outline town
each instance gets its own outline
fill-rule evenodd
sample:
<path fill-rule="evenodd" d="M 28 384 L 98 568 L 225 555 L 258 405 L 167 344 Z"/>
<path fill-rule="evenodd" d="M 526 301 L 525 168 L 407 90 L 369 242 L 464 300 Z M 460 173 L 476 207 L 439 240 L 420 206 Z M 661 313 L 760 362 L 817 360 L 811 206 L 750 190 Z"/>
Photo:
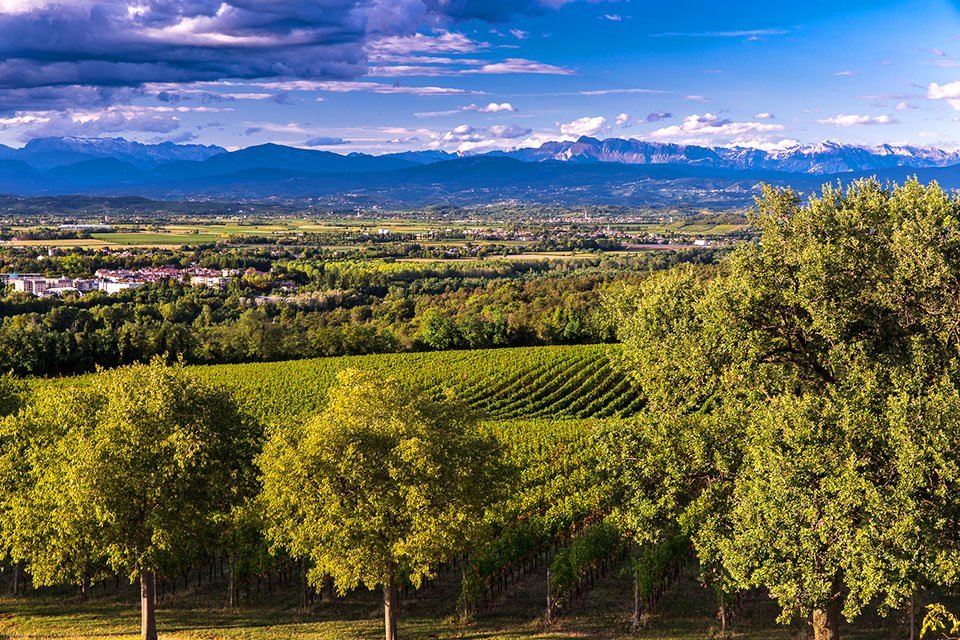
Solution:
<path fill-rule="evenodd" d="M 185 269 L 170 267 L 111 270 L 103 269 L 97 270 L 91 278 L 47 277 L 38 273 L 20 273 L 0 274 L 0 283 L 12 287 L 14 291 L 41 297 L 61 297 L 68 294 L 81 295 L 94 291 L 100 291 L 111 294 L 137 288 L 146 284 L 153 284 L 161 282 L 183 282 L 195 287 L 226 288 L 231 279 L 243 277 L 255 277 L 269 275 L 254 269 L 212 269 L 193 266 Z"/>

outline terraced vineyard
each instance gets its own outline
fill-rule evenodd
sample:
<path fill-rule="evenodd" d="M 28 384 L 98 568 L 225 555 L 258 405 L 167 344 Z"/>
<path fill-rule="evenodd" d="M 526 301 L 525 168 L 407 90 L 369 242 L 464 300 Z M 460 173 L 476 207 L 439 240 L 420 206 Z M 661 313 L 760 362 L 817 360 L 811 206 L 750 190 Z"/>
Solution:
<path fill-rule="evenodd" d="M 587 345 L 583 346 L 541 347 L 341 357 L 309 360 L 195 367 L 194 371 L 211 382 L 231 386 L 247 408 L 270 423 L 317 413 L 324 404 L 328 387 L 334 382 L 337 372 L 346 368 L 373 369 L 389 374 L 406 383 L 439 395 L 451 391 L 488 419 L 549 418 L 597 418 L 632 415 L 638 408 L 638 396 L 629 378 L 614 364 L 620 349 L 615 345 Z"/>

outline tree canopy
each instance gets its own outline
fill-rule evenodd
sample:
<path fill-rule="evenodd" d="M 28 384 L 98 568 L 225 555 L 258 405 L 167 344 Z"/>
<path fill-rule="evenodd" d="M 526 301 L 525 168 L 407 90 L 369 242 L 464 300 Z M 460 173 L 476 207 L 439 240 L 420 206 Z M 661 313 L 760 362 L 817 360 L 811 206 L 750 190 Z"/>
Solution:
<path fill-rule="evenodd" d="M 348 370 L 341 373 L 323 412 L 301 426 L 277 430 L 268 443 L 261 458 L 269 537 L 295 555 L 307 558 L 311 562 L 310 580 L 319 585 L 326 575 L 332 577 L 341 593 L 362 584 L 369 588 L 383 587 L 387 639 L 396 638 L 396 581 L 404 577 L 416 584 L 433 575 L 437 563 L 467 550 L 471 538 L 482 528 L 485 510 L 496 498 L 503 475 L 500 449 L 495 439 L 479 430 L 474 420 L 456 403 L 434 401 L 404 388 L 398 381 L 367 372 Z"/>
<path fill-rule="evenodd" d="M 89 581 L 93 572 L 104 566 L 140 579 L 143 592 L 143 637 L 156 638 L 152 594 L 154 574 L 164 563 L 175 563 L 179 554 L 195 545 L 215 525 L 217 514 L 225 512 L 255 490 L 254 458 L 259 446 L 260 427 L 240 411 L 230 392 L 202 384 L 178 366 L 169 367 L 156 362 L 100 373 L 96 385 L 63 389 L 37 397 L 34 403 L 4 422 L 4 485 L 12 489 L 3 493 L 4 539 L 14 559 L 24 562 L 38 585 Z"/>
<path fill-rule="evenodd" d="M 631 365 L 649 403 L 638 429 L 612 446 L 628 484 L 623 519 L 637 528 L 670 521 L 690 535 L 703 563 L 724 586 L 764 587 L 779 601 L 785 617 L 812 614 L 816 638 L 837 638 L 840 611 L 853 618 L 871 601 L 895 607 L 923 585 L 956 582 L 957 551 L 960 423 L 956 409 L 960 370 L 960 201 L 934 184 L 926 187 L 914 181 L 891 189 L 869 179 L 844 188 L 829 186 L 805 203 L 793 191 L 766 188 L 751 219 L 761 240 L 741 246 L 717 269 L 684 267 L 651 277 L 630 297 L 614 304 Z"/>

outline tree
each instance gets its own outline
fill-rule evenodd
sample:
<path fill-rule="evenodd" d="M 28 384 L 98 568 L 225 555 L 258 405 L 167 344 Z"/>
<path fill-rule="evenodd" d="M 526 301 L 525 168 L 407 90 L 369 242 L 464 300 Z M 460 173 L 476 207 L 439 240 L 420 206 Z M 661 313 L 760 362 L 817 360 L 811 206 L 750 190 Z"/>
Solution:
<path fill-rule="evenodd" d="M 136 365 L 99 374 L 92 385 L 53 391 L 18 416 L 14 430 L 23 446 L 28 481 L 20 495 L 5 496 L 3 510 L 15 516 L 12 520 L 15 557 L 26 562 L 38 584 L 88 580 L 90 567 L 107 566 L 141 581 L 142 638 L 157 639 L 154 605 L 155 575 L 161 564 L 177 557 L 177 551 L 205 538 L 218 514 L 227 512 L 255 489 L 253 461 L 259 444 L 260 426 L 241 412 L 229 391 L 208 386 L 187 373 L 180 365 L 170 367 L 156 361 L 149 365 Z"/>
<path fill-rule="evenodd" d="M 817 640 L 838 639 L 841 613 L 850 620 L 869 603 L 879 603 L 882 610 L 901 605 L 920 585 L 956 582 L 960 521 L 957 392 L 960 375 L 960 227 L 960 202 L 934 185 L 925 188 L 915 181 L 888 190 L 872 180 L 854 183 L 846 191 L 830 185 L 804 205 L 793 191 L 766 188 L 751 219 L 761 242 L 742 245 L 715 273 L 688 267 L 649 279 L 633 298 L 616 302 L 630 361 L 649 403 L 633 450 L 613 449 L 619 468 L 637 458 L 626 512 L 640 521 L 666 516 L 688 531 L 704 565 L 722 569 L 722 581 L 741 587 L 763 586 L 780 601 L 784 619 L 799 613 L 810 617 Z M 667 457 L 665 482 L 651 483 L 651 459 Z M 649 444 L 673 442 L 653 453 Z"/>
<path fill-rule="evenodd" d="M 323 412 L 300 427 L 281 428 L 272 435 L 261 458 L 264 503 L 269 538 L 295 556 L 307 558 L 311 564 L 308 580 L 319 587 L 326 576 L 332 577 L 341 594 L 360 585 L 383 590 L 386 639 L 397 638 L 397 582 L 406 576 L 415 586 L 433 575 L 435 564 L 461 554 L 475 533 L 482 527 L 485 510 L 497 498 L 502 457 L 496 440 L 482 432 L 461 406 L 448 402 L 435 402 L 403 388 L 398 381 L 368 372 L 348 370 L 341 373 Z"/>

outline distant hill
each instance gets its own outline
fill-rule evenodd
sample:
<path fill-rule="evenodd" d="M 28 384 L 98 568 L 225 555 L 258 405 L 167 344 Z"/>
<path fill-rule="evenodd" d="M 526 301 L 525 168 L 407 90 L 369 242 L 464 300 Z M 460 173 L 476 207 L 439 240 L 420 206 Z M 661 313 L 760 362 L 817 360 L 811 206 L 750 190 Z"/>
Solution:
<path fill-rule="evenodd" d="M 373 156 L 361 154 L 342 155 L 330 152 L 303 149 L 273 144 L 264 144 L 213 156 L 200 162 L 180 162 L 167 164 L 156 168 L 152 175 L 154 179 L 173 179 L 228 175 L 236 172 L 253 169 L 278 169 L 296 171 L 304 173 L 338 173 L 386 171 L 413 166 L 417 163 L 389 156 Z"/>
<path fill-rule="evenodd" d="M 116 138 L 43 138 L 32 141 L 20 150 L 0 146 L 0 193 L 19 195 L 82 195 L 139 196 L 160 199 L 291 201 L 313 200 L 334 205 L 370 205 L 479 204 L 509 200 L 562 204 L 597 204 L 738 207 L 751 204 L 762 183 L 789 185 L 803 191 L 815 190 L 824 182 L 874 175 L 884 180 L 902 181 L 911 175 L 960 189 L 960 156 L 955 152 L 923 148 L 886 146 L 870 148 L 832 143 L 774 151 L 739 148 L 716 148 L 616 139 L 600 140 L 583 137 L 573 142 L 549 142 L 538 148 L 462 156 L 442 151 L 407 152 L 377 156 L 355 153 L 348 155 L 272 144 L 258 145 L 230 152 L 216 146 L 163 144 L 149 145 Z"/>

